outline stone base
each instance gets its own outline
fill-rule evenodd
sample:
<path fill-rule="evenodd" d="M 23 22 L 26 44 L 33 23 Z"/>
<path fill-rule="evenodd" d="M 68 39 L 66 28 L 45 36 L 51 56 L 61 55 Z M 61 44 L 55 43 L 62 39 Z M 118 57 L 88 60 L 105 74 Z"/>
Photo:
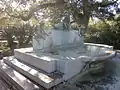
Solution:
<path fill-rule="evenodd" d="M 33 48 L 28 48 L 16 49 L 15 52 L 15 58 L 16 58 L 23 62 L 31 65 L 39 69 L 40 69 L 45 72 L 50 74 L 56 71 L 60 72 L 64 74 L 63 76 L 63 80 L 67 80 L 74 76 L 74 75 L 78 74 L 83 67 L 86 61 L 89 61 L 102 60 L 106 59 L 110 57 L 113 57 L 115 54 L 112 50 L 113 47 L 111 46 L 96 44 L 90 44 L 86 43 L 85 46 L 87 48 L 82 48 L 81 49 L 80 44 L 76 44 L 64 46 L 63 45 L 58 47 L 56 47 L 56 54 L 54 54 L 50 52 L 43 52 L 45 51 L 44 49 L 40 50 L 37 50 L 40 52 L 36 52 L 31 49 Z M 107 54 L 106 51 L 109 50 L 110 50 L 111 54 Z"/>
<path fill-rule="evenodd" d="M 67 80 L 74 76 L 75 75 L 80 72 L 80 71 L 84 65 L 85 64 L 84 61 L 87 57 L 88 56 L 82 57 L 81 57 L 78 59 L 76 58 L 80 56 L 80 54 L 78 54 L 77 55 L 76 50 L 79 52 L 84 53 L 84 51 L 83 49 L 79 48 L 79 45 L 69 45 L 71 46 L 61 47 L 57 49 L 58 55 L 50 54 L 52 53 L 42 52 L 43 51 L 36 53 L 29 49 L 31 48 L 17 49 L 15 51 L 15 56 L 14 54 L 15 58 L 16 58 L 23 62 L 31 65 L 46 72 L 46 73 L 50 73 L 49 74 L 56 71 L 60 72 L 64 74 L 63 76 L 63 80 Z M 70 47 L 73 50 L 69 50 Z M 83 50 L 83 51 L 79 51 L 79 50 Z M 78 48 L 73 48 L 76 47 Z M 74 67 L 71 67 L 72 66 Z"/>

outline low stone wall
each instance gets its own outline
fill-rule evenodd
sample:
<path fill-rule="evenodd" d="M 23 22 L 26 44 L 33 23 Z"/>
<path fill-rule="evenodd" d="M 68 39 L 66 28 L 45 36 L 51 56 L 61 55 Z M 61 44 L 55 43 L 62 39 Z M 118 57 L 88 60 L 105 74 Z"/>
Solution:
<path fill-rule="evenodd" d="M 111 53 L 112 55 L 113 51 L 112 53 L 113 49 L 113 46 L 112 46 L 101 44 L 88 43 L 84 43 L 88 56 L 92 57 L 96 57 L 105 56 L 109 53 L 110 54 Z"/>

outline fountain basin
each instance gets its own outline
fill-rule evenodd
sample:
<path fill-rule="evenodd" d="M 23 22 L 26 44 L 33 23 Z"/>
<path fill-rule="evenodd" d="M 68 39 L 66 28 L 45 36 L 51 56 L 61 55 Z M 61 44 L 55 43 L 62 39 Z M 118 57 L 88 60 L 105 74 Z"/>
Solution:
<path fill-rule="evenodd" d="M 19 59 L 21 61 L 34 66 L 40 69 L 49 73 L 55 71 L 55 60 L 54 60 L 50 57 L 44 56 L 44 55 L 40 57 L 34 54 L 26 53 L 29 52 L 33 52 L 33 48 L 23 48 L 19 49 L 15 49 L 14 51 L 14 54 L 15 58 Z"/>
<path fill-rule="evenodd" d="M 112 46 L 104 45 L 99 44 L 85 43 L 85 49 L 81 48 L 79 44 L 74 45 L 70 45 L 66 47 L 67 46 L 57 47 L 56 49 L 58 54 L 54 54 L 45 52 L 39 50 L 39 52 L 34 52 L 32 48 L 15 49 L 14 52 L 15 55 L 14 55 L 17 59 L 21 60 L 21 61 L 34 66 L 37 68 L 42 70 L 48 73 L 51 73 L 55 71 L 58 71 L 64 74 L 63 76 L 64 80 L 68 80 L 69 79 L 73 76 L 80 72 L 80 71 L 83 67 L 84 66 L 86 61 L 92 61 L 111 58 L 112 57 L 116 54 L 115 53 Z M 105 52 L 108 51 L 112 53 Z"/>

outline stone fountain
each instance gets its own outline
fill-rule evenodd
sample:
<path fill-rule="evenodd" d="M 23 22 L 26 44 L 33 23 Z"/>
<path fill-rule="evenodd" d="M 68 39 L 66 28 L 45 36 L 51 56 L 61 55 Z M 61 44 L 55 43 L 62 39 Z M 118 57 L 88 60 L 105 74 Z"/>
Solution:
<path fill-rule="evenodd" d="M 103 60 L 111 57 L 115 55 L 115 53 L 113 50 L 113 46 L 103 45 L 100 44 L 84 43 L 84 39 L 83 35 L 81 35 L 80 30 L 73 30 L 71 29 L 69 24 L 70 20 L 69 20 L 68 16 L 65 16 L 63 20 L 60 23 L 56 24 L 52 30 L 39 30 L 39 27 L 38 29 L 35 33 L 35 36 L 33 36 L 33 47 L 27 48 L 15 49 L 14 52 L 14 56 L 4 58 L 4 64 L 5 64 L 12 68 L 19 73 L 25 77 L 39 87 L 40 86 L 45 87 L 43 88 L 49 89 L 65 81 L 67 81 L 79 74 L 86 63 L 88 61 Z M 4 71 L 3 65 L 2 67 L 3 71 Z M 18 76 L 14 73 L 16 76 L 17 77 Z"/>

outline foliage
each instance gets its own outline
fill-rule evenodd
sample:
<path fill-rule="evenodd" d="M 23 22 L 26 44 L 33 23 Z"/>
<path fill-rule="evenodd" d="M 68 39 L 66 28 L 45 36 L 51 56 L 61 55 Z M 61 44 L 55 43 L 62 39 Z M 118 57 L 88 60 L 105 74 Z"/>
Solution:
<path fill-rule="evenodd" d="M 120 12 L 120 7 L 119 9 L 120 1 L 118 0 L 100 0 L 102 1 L 96 0 L 1 0 L 0 3 L 0 25 L 4 26 L 4 31 L 5 29 L 4 36 L 7 38 L 8 42 L 10 48 L 13 49 L 16 45 L 14 42 L 15 38 L 18 41 L 19 45 L 19 47 L 23 47 L 25 45 L 29 45 L 29 43 L 35 30 L 35 25 L 32 24 L 39 24 L 42 22 L 47 23 L 45 22 L 49 22 L 45 27 L 47 29 L 56 23 L 60 22 L 61 18 L 67 13 L 69 13 L 71 18 L 71 24 L 74 29 L 79 29 L 82 25 L 84 28 L 84 32 L 88 32 L 86 40 L 91 42 L 106 43 L 112 45 L 117 45 L 115 44 L 119 42 L 119 40 L 114 42 L 109 40 L 111 39 L 111 38 L 116 40 L 116 36 L 118 35 L 119 37 L 119 30 L 116 29 L 118 23 L 117 21 L 114 21 L 114 18 L 115 14 Z M 89 22 L 89 19 L 92 18 L 94 19 L 96 17 L 104 21 L 104 24 L 102 21 L 100 24 L 94 25 L 87 31 Z M 30 23 L 26 25 L 24 24 L 15 24 L 19 22 L 20 23 Z M 111 20 L 108 24 L 107 22 L 103 20 Z M 113 20 L 113 22 L 114 23 L 113 27 L 111 23 L 112 23 Z M 12 26 L 7 25 L 9 24 L 12 25 Z M 114 30 L 111 28 L 115 28 Z M 106 37 L 107 34 L 107 39 Z M 91 30 L 92 28 L 92 32 Z"/>
<path fill-rule="evenodd" d="M 99 43 L 111 45 L 115 47 L 115 49 L 120 49 L 119 45 L 120 47 L 120 19 L 119 18 L 120 16 L 116 18 L 116 19 L 108 21 L 100 22 L 102 21 L 97 22 L 95 25 L 91 26 L 90 25 L 90 30 L 91 31 L 87 32 L 85 40 L 86 42 Z M 93 27 L 95 28 L 92 28 Z"/>
<path fill-rule="evenodd" d="M 7 43 L 4 39 L 4 41 L 1 41 L 0 44 L 0 59 L 2 59 L 2 57 L 8 56 L 12 55 L 12 52 L 10 48 L 8 46 L 7 48 Z"/>
<path fill-rule="evenodd" d="M 3 35 L 3 38 L 4 36 L 7 40 L 9 47 L 12 49 L 16 48 L 17 43 L 18 45 L 18 47 L 25 47 L 30 45 L 30 41 L 32 40 L 32 37 L 36 29 L 36 25 L 31 25 L 28 23 L 25 24 L 14 25 L 10 25 L 4 26 L 2 28 L 4 31 L 2 35 Z M 16 40 L 17 42 L 18 43 L 15 42 Z"/>
<path fill-rule="evenodd" d="M 67 12 L 68 14 L 69 12 L 72 17 L 72 22 L 74 22 L 78 24 L 79 26 L 83 25 L 87 31 L 89 20 L 90 17 L 97 17 L 101 19 L 108 18 L 106 19 L 111 19 L 114 14 L 113 12 L 117 12 L 116 13 L 120 11 L 119 7 L 118 9 L 119 1 L 117 0 L 102 0 L 101 2 L 98 0 L 1 0 L 0 3 L 1 9 L 0 7 L 1 12 L 5 12 L 8 16 L 12 17 L 26 21 L 28 21 L 32 18 L 34 18 L 40 22 L 47 19 L 53 23 L 60 21 L 61 17 Z M 114 10 L 110 9 L 111 7 L 115 9 Z"/>

